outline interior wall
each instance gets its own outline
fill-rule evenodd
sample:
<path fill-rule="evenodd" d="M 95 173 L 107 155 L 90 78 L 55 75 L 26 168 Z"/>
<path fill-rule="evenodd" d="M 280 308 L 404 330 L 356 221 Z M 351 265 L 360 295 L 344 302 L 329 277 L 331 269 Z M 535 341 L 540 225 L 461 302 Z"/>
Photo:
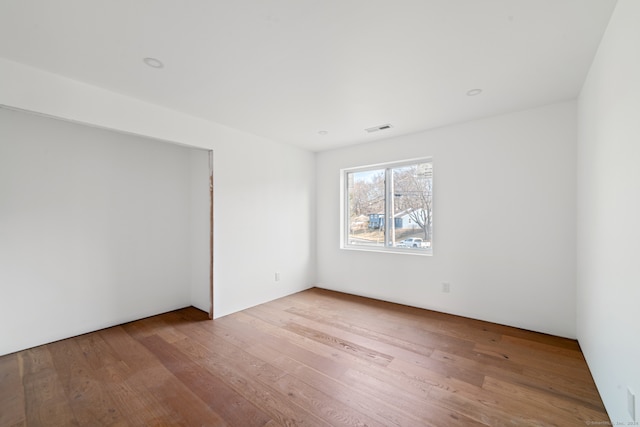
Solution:
<path fill-rule="evenodd" d="M 3 289 L 0 304 L 0 355 L 189 305 L 190 293 L 188 278 L 190 266 L 190 158 L 192 149 L 0 108 L 0 283 Z"/>
<path fill-rule="evenodd" d="M 190 208 L 189 236 L 190 246 L 189 250 L 190 264 L 190 291 L 191 305 L 208 313 L 210 309 L 210 208 L 209 181 L 209 151 L 203 150 L 191 149 L 189 155 L 190 185 Z"/>
<path fill-rule="evenodd" d="M 226 144 L 214 149 L 214 286 L 214 316 L 218 317 L 311 287 L 315 281 L 315 230 L 313 221 L 315 202 L 315 159 L 313 153 L 290 147 L 247 140 L 244 144 Z M 280 273 L 280 281 L 275 280 L 275 272 Z"/>
<path fill-rule="evenodd" d="M 214 316 L 218 317 L 311 287 L 315 281 L 315 153 L 262 138 L 205 120 L 4 59 L 0 59 L 0 81 L 12 82 L 0 86 L 0 104 L 90 125 L 206 149 L 214 152 L 215 216 Z M 202 295 L 192 295 L 193 303 L 201 308 Z M 281 281 L 274 281 L 276 269 L 280 274 Z M 191 274 L 186 280 L 195 279 Z"/>
<path fill-rule="evenodd" d="M 637 163 L 640 158 L 640 58 L 638 47 L 640 36 L 640 3 L 634 0 L 619 0 L 579 97 L 578 191 L 577 300 L 578 317 L 577 328 L 578 339 L 613 424 L 626 424 L 632 421 L 627 406 L 627 388 L 636 394 L 636 422 L 640 420 L 640 370 L 637 365 L 640 358 L 640 322 L 638 318 L 638 303 L 640 299 L 640 270 L 637 265 L 640 252 L 640 168 Z"/>
<path fill-rule="evenodd" d="M 321 287 L 568 337 L 575 337 L 575 186 L 576 102 L 567 102 L 342 149 L 319 153 L 317 159 L 318 210 L 318 282 Z M 340 249 L 340 169 L 427 156 L 433 156 L 434 180 L 434 228 L 433 256 L 423 256 L 368 252 Z M 450 282 L 451 293 L 441 292 L 442 282 Z"/>

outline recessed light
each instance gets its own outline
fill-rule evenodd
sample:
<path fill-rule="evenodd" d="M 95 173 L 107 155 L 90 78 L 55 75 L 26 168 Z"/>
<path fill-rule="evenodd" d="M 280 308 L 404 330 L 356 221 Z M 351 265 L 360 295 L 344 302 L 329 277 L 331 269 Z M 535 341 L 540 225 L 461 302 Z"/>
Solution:
<path fill-rule="evenodd" d="M 324 130 L 320 130 L 319 132 L 318 130 L 318 135 L 323 136 L 327 135 L 328 133 L 328 131 Z"/>
<path fill-rule="evenodd" d="M 155 58 L 149 57 L 143 58 L 143 62 L 147 65 L 153 68 L 160 69 L 164 67 L 164 64 L 159 60 Z"/>
<path fill-rule="evenodd" d="M 474 96 L 478 95 L 482 93 L 482 89 L 475 88 L 477 89 L 472 89 L 468 91 L 467 91 L 466 95 L 469 96 Z"/>

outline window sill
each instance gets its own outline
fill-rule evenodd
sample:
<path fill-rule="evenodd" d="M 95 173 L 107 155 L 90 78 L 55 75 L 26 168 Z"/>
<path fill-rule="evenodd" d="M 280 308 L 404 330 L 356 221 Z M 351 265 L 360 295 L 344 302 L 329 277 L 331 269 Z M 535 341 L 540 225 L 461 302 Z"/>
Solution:
<path fill-rule="evenodd" d="M 407 248 L 397 248 L 381 247 L 373 246 L 369 247 L 365 246 L 348 245 L 344 245 L 339 249 L 350 251 L 369 252 L 386 253 L 406 255 L 417 256 L 433 256 L 433 251 L 429 248 L 430 249 L 419 250 Z"/>

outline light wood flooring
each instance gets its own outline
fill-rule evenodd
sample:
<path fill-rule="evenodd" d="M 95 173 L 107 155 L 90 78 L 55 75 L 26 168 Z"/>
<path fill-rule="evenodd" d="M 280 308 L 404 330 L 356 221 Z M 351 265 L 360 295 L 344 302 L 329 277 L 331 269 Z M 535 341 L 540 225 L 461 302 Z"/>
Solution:
<path fill-rule="evenodd" d="M 582 426 L 609 421 L 584 359 L 576 341 L 430 311 L 322 290 L 312 289 L 212 321 L 192 307 L 0 357 L 0 425 L 57 426 L 150 426 L 173 425 L 196 426 L 461 426 Z"/>

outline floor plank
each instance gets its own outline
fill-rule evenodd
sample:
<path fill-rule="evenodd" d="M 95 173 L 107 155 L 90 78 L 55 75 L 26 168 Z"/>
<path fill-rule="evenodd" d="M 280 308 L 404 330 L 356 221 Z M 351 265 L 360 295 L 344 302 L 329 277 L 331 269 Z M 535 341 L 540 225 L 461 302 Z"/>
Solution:
<path fill-rule="evenodd" d="M 0 359 L 0 385 L 3 385 L 0 389 L 0 425 L 5 426 L 23 425 L 26 421 L 24 391 L 22 385 L 22 368 L 17 354 L 11 354 Z"/>
<path fill-rule="evenodd" d="M 515 425 L 580 426 L 610 422 L 577 341 L 456 316 L 319 289 L 311 289 L 212 321 L 200 310 L 187 308 L 0 357 L 0 426 L 110 425 L 259 426 L 511 426 Z"/>

